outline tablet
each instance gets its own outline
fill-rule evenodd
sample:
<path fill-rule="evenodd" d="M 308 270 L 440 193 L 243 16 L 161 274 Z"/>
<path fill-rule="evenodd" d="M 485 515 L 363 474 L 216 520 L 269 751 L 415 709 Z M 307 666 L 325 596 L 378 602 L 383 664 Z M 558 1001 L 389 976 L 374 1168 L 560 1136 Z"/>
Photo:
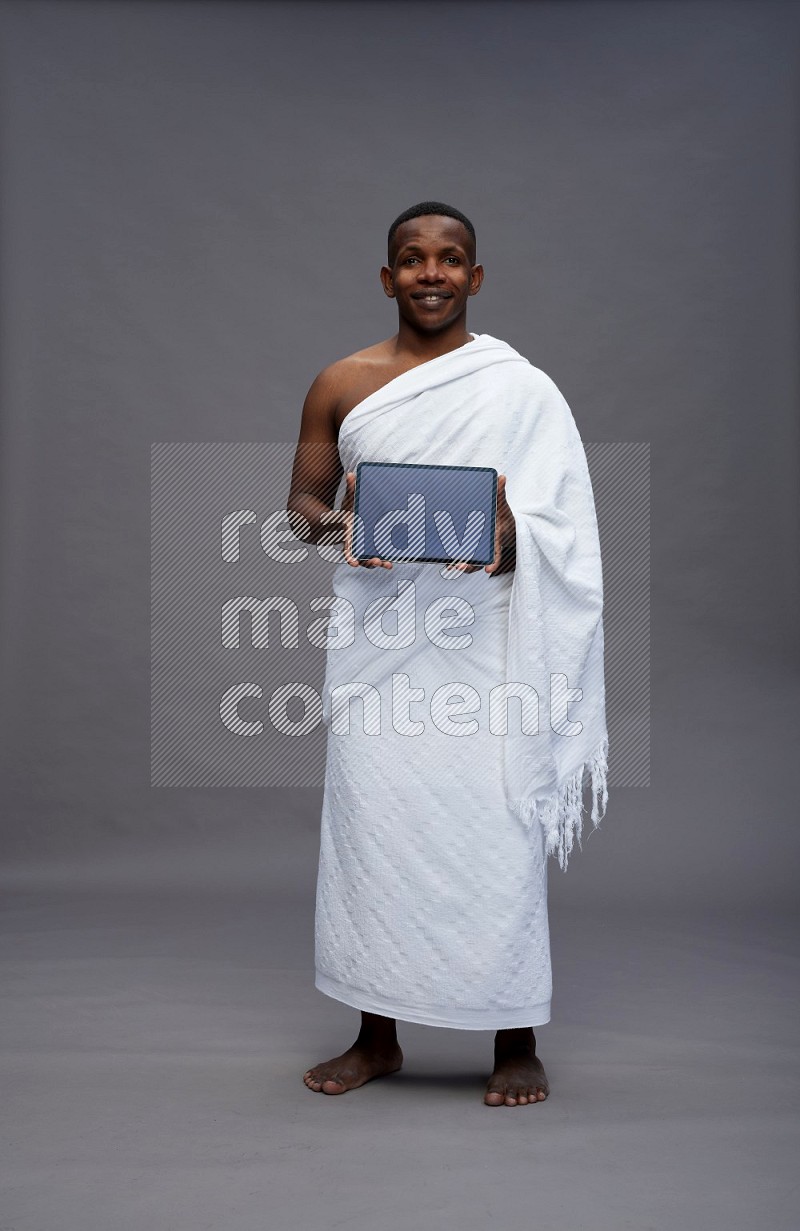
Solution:
<path fill-rule="evenodd" d="M 361 461 L 357 466 L 354 501 L 353 555 L 361 561 L 374 557 L 395 561 L 444 563 L 456 560 L 485 565 L 494 560 L 497 472 L 494 468 Z"/>

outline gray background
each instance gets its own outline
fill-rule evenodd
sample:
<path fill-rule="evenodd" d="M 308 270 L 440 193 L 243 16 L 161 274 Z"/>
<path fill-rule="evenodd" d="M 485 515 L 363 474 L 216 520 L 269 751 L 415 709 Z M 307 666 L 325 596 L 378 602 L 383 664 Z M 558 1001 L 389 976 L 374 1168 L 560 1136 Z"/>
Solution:
<path fill-rule="evenodd" d="M 796 1012 L 798 461 L 797 421 L 798 5 L 793 3 L 60 4 L 2 5 L 2 644 L 5 1188 L 0 1224 L 9 1228 L 357 1228 L 528 1226 L 794 1228 L 797 1083 L 792 1022 Z M 313 989 L 313 900 L 321 794 L 318 789 L 151 789 L 149 785 L 149 462 L 151 441 L 293 441 L 307 385 L 327 362 L 394 332 L 395 314 L 377 281 L 389 221 L 425 196 L 452 201 L 475 221 L 487 282 L 469 310 L 471 327 L 506 339 L 557 381 L 586 441 L 650 441 L 652 465 L 652 786 L 612 792 L 607 819 L 563 875 L 551 868 L 554 1020 L 538 1034 L 554 1092 L 544 1107 L 491 1110 L 481 1104 L 492 1036 L 401 1025 L 405 1070 L 341 1098 L 311 1095 L 299 1074 L 352 1042 L 358 1015 Z"/>

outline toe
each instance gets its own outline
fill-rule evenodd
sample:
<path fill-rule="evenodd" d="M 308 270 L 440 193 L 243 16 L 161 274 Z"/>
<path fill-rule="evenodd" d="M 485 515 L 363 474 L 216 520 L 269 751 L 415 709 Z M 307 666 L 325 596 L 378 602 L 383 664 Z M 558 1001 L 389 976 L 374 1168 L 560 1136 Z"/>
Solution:
<path fill-rule="evenodd" d="M 503 1105 L 505 1096 L 504 1091 L 496 1088 L 490 1088 L 486 1094 L 484 1100 L 487 1105 L 494 1106 L 498 1106 Z"/>
<path fill-rule="evenodd" d="M 333 1078 L 328 1078 L 323 1082 L 321 1087 L 323 1091 L 328 1094 L 338 1094 L 344 1091 L 345 1087 L 344 1082 L 339 1079 Z"/>

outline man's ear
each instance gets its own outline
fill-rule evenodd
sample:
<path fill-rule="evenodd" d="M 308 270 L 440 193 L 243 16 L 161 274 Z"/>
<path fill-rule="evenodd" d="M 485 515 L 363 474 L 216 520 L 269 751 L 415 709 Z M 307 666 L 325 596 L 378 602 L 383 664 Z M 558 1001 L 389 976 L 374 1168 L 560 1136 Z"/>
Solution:
<path fill-rule="evenodd" d="M 477 264 L 472 267 L 470 284 L 469 295 L 473 295 L 477 294 L 481 287 L 484 277 L 484 270 L 482 265 Z"/>
<path fill-rule="evenodd" d="M 383 288 L 386 295 L 391 298 L 395 297 L 392 272 L 388 267 L 385 266 L 380 269 L 380 277 Z"/>

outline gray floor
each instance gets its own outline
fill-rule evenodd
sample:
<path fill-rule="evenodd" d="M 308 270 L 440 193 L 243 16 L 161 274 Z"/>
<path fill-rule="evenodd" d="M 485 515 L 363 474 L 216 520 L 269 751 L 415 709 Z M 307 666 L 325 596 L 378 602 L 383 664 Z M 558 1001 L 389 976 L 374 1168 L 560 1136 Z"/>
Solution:
<path fill-rule="evenodd" d="M 368 1229 L 388 1231 L 542 1227 L 557 1230 L 797 1228 L 798 1080 L 795 1012 L 798 957 L 791 919 L 708 914 L 705 918 L 583 911 L 557 904 L 551 910 L 556 983 L 553 1020 L 537 1034 L 553 1088 L 549 1101 L 537 1107 L 489 1108 L 482 1105 L 492 1034 L 400 1025 L 404 1070 L 337 1098 L 311 1093 L 300 1080 L 306 1067 L 343 1049 L 354 1037 L 358 1015 L 313 988 L 313 926 L 307 889 L 291 898 L 185 872 L 170 883 L 167 867 L 148 891 L 122 879 L 110 887 L 16 882 L 6 890 L 2 970 L 5 993 L 2 1063 L 5 1186 L 1 1231 L 210 1231 Z"/>
<path fill-rule="evenodd" d="M 151 791 L 133 780 L 112 811 L 86 779 L 69 804 L 67 778 L 48 817 L 30 803 L 6 825 L 0 970 L 3 989 L 0 1231 L 433 1231 L 542 1228 L 546 1231 L 793 1231 L 799 1226 L 800 1075 L 797 1050 L 798 952 L 794 776 L 800 691 L 781 662 L 762 659 L 734 671 L 722 652 L 702 646 L 681 671 L 656 671 L 652 787 L 615 791 L 609 817 L 574 856 L 566 876 L 551 861 L 550 902 L 554 979 L 553 1020 L 536 1033 L 553 1092 L 540 1106 L 488 1108 L 482 1104 L 493 1035 L 401 1024 L 404 1070 L 338 1097 L 313 1094 L 302 1083 L 304 1069 L 343 1050 L 355 1037 L 359 1014 L 317 992 L 313 984 L 313 907 L 321 792 Z"/>

